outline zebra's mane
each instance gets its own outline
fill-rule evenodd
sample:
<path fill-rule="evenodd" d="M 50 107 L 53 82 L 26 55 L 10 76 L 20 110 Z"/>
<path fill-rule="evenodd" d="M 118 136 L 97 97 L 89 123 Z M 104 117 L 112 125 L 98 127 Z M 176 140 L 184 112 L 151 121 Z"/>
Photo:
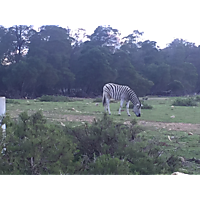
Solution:
<path fill-rule="evenodd" d="M 130 100 L 134 105 L 138 103 L 140 104 L 140 108 L 141 107 L 141 103 L 135 92 L 130 88 L 129 89 L 129 96 Z M 135 102 L 135 100 L 136 100 L 136 101 Z"/>

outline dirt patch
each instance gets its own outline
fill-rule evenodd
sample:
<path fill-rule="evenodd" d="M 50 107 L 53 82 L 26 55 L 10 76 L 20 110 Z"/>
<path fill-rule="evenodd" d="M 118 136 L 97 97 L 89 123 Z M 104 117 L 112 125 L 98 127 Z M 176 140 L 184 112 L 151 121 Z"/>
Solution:
<path fill-rule="evenodd" d="M 166 129 L 170 131 L 170 130 L 177 131 L 191 131 L 195 130 L 196 131 L 200 130 L 200 124 L 181 123 L 171 123 L 159 122 L 145 121 L 141 120 L 143 121 L 138 121 L 138 124 L 142 126 L 150 127 L 154 127 L 158 129 Z M 85 115 L 80 115 L 82 116 L 76 115 L 60 115 L 62 116 L 58 116 L 58 118 L 54 120 L 65 122 L 63 121 L 74 121 L 78 122 L 83 121 L 91 123 L 93 122 L 94 118 L 96 118 L 95 116 Z M 123 123 L 126 124 L 130 124 L 130 121 L 127 121 Z"/>
<path fill-rule="evenodd" d="M 187 131 L 200 130 L 200 124 L 196 124 L 184 123 L 173 123 L 157 122 L 143 121 L 139 121 L 139 124 L 143 126 L 151 126 L 155 127 L 159 129 L 163 128 L 164 129 L 179 131 Z"/>
<path fill-rule="evenodd" d="M 148 98 L 147 102 L 149 100 L 168 100 L 170 98 L 158 98 L 160 97 L 156 98 L 157 97 L 153 98 Z"/>
<path fill-rule="evenodd" d="M 95 118 L 97 117 L 93 116 L 85 115 L 86 116 L 82 115 L 78 116 L 80 115 L 61 115 L 59 116 L 54 120 L 58 121 L 62 121 L 62 122 L 66 121 L 70 121 L 70 122 L 74 121 L 79 122 L 77 121 L 81 122 L 79 121 L 91 122 L 89 123 L 93 122 L 94 118 Z"/>

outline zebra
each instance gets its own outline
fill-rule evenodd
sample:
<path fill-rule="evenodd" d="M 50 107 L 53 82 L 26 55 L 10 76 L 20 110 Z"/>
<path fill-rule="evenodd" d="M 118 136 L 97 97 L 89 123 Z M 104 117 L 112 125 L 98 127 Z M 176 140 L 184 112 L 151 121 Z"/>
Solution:
<path fill-rule="evenodd" d="M 117 100 L 121 100 L 118 114 L 121 115 L 121 109 L 123 105 L 124 101 L 126 101 L 126 105 L 127 111 L 128 116 L 131 116 L 129 112 L 129 102 L 131 101 L 133 104 L 133 111 L 137 117 L 140 117 L 141 115 L 141 103 L 139 99 L 133 90 L 128 87 L 129 86 L 115 84 L 113 83 L 108 83 L 104 85 L 103 90 L 103 97 L 102 99 L 103 107 L 104 105 L 106 112 L 108 109 L 109 115 L 111 114 L 109 104 L 111 98 Z"/>

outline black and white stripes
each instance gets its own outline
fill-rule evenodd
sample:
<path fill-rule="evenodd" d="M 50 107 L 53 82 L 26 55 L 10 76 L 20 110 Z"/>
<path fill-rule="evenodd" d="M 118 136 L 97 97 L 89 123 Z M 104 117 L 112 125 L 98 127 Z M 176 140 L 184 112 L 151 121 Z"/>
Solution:
<path fill-rule="evenodd" d="M 133 110 L 137 117 L 140 117 L 141 113 L 141 104 L 137 96 L 134 91 L 127 86 L 114 84 L 115 83 L 107 83 L 103 88 L 103 100 L 102 98 L 103 105 L 105 108 L 105 110 L 108 110 L 109 114 L 111 114 L 109 104 L 111 98 L 117 100 L 121 100 L 119 111 L 119 116 L 121 113 L 121 109 L 123 105 L 124 101 L 128 102 L 127 103 L 126 105 L 127 111 L 127 113 L 130 117 L 129 108 L 129 102 L 131 101 L 133 104 L 134 105 Z"/>

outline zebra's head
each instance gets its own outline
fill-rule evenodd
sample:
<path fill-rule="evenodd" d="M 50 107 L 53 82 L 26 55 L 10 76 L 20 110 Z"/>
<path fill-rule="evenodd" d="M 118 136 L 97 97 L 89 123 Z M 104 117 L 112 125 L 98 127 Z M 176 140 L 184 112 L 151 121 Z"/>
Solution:
<path fill-rule="evenodd" d="M 134 105 L 133 110 L 133 111 L 137 117 L 140 117 L 141 115 L 141 104 L 137 103 L 139 104 Z"/>

